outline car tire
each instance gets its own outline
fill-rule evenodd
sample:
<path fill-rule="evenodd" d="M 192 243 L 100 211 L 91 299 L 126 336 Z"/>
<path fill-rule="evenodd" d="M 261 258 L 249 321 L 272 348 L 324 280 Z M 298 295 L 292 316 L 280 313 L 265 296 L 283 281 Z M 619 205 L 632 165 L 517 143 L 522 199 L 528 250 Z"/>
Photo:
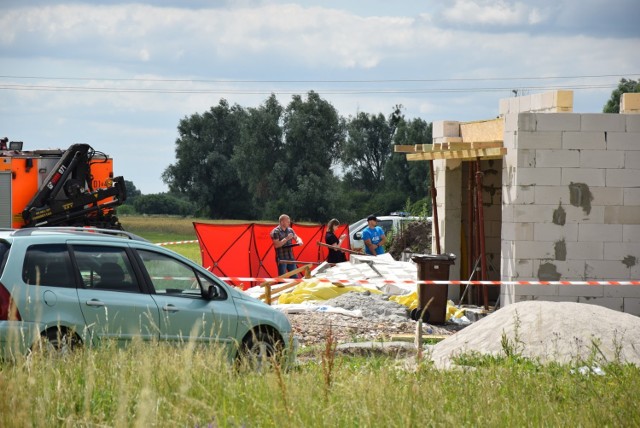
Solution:
<path fill-rule="evenodd" d="M 240 366 L 255 371 L 263 371 L 267 370 L 275 364 L 279 364 L 279 359 L 282 355 L 282 341 L 272 334 L 262 331 L 251 333 L 243 340 L 239 357 Z"/>
<path fill-rule="evenodd" d="M 32 348 L 32 353 L 41 353 L 47 355 L 65 356 L 70 354 L 81 346 L 81 341 L 74 333 L 66 330 L 58 330 L 56 329 L 43 332 L 39 340 Z"/>

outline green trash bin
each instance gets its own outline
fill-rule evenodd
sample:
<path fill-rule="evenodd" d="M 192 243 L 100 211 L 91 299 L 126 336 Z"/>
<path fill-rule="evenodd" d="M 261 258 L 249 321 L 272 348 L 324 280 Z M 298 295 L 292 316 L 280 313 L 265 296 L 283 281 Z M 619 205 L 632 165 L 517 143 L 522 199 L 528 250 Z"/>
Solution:
<path fill-rule="evenodd" d="M 418 284 L 418 307 L 412 311 L 411 315 L 412 319 L 418 320 L 422 314 L 422 320 L 434 324 L 444 324 L 446 320 L 446 315 L 448 295 L 448 284 Z M 449 280 L 449 267 L 455 263 L 456 256 L 453 254 L 441 254 L 439 255 L 416 255 L 411 258 L 417 265 L 417 278 L 419 281 L 424 280 L 433 280 L 440 281 Z"/>

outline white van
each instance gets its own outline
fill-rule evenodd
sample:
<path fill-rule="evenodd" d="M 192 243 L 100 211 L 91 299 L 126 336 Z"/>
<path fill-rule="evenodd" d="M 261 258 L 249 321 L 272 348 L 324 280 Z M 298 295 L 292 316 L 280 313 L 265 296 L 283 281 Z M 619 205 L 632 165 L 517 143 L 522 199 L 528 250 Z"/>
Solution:
<path fill-rule="evenodd" d="M 386 216 L 376 216 L 378 220 L 377 225 L 383 229 L 387 236 L 389 232 L 396 233 L 401 230 L 408 223 L 416 221 L 424 220 L 425 217 L 392 215 L 388 215 Z M 361 250 L 364 251 L 364 243 L 362 239 L 362 233 L 368 225 L 367 219 L 363 218 L 354 223 L 349 226 L 350 245 L 352 250 L 357 251 Z M 428 222 L 432 222 L 432 217 L 426 217 Z"/>

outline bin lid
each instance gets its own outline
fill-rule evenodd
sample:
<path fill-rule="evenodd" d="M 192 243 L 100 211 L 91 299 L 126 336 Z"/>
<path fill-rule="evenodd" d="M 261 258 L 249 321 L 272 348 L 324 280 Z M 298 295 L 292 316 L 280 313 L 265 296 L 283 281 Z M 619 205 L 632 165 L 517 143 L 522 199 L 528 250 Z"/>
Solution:
<path fill-rule="evenodd" d="M 414 255 L 411 259 L 416 263 L 420 262 L 429 261 L 455 261 L 456 255 L 452 253 L 447 254 L 418 254 Z"/>

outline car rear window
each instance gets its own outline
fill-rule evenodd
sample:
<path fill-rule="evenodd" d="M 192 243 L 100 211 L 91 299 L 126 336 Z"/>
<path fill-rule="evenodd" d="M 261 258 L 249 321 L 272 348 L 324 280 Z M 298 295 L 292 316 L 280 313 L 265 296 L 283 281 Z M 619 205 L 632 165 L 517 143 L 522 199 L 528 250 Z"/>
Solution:
<path fill-rule="evenodd" d="M 75 280 L 73 275 L 71 262 L 68 250 L 66 244 L 41 244 L 31 246 L 27 249 L 23 266 L 23 280 L 26 284 L 59 287 L 64 287 L 75 288 Z"/>
<path fill-rule="evenodd" d="M 4 241 L 0 241 L 0 277 L 2 274 L 8 257 L 10 246 L 9 242 Z"/>

